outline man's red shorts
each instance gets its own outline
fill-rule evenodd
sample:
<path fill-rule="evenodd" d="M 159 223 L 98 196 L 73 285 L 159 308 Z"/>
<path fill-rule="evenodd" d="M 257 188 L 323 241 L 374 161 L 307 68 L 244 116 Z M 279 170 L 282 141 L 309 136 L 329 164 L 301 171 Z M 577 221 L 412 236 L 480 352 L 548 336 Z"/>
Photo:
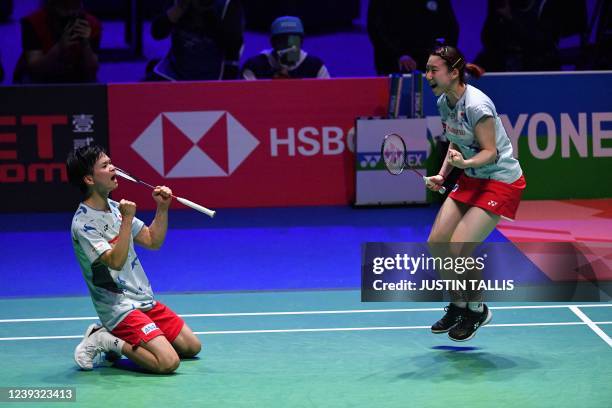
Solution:
<path fill-rule="evenodd" d="M 171 344 L 174 341 L 180 332 L 185 322 L 169 308 L 157 300 L 154 307 L 148 311 L 144 311 L 137 309 L 129 313 L 111 332 L 115 336 L 134 346 L 147 342 L 160 335 L 164 335 Z"/>

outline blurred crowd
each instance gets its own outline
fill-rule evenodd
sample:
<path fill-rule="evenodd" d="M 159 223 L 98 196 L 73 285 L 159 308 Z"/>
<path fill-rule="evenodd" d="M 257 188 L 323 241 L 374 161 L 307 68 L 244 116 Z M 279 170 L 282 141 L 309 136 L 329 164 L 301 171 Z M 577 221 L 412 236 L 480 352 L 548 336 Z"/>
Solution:
<path fill-rule="evenodd" d="M 172 81 L 195 80 L 329 78 L 330 72 L 321 58 L 306 51 L 306 34 L 301 17 L 280 15 L 272 22 L 269 33 L 269 47 L 240 63 L 244 42 L 245 12 L 240 0 L 174 0 L 166 10 L 162 9 L 152 22 L 150 35 L 157 40 L 170 39 L 170 45 L 165 56 L 148 61 L 142 79 L 149 81 Z M 486 20 L 481 32 L 482 49 L 474 61 L 488 71 L 557 71 L 570 64 L 574 69 L 612 69 L 610 27 L 611 13 L 610 0 L 597 0 L 595 14 L 589 21 L 586 0 L 488 0 Z M 101 21 L 85 9 L 82 0 L 42 0 L 39 9 L 21 19 L 21 54 L 13 71 L 12 83 L 69 83 L 96 82 L 100 65 L 99 58 L 102 29 Z M 373 47 L 375 68 L 378 76 L 424 70 L 429 51 L 442 39 L 447 44 L 457 46 L 460 28 L 450 0 L 369 0 L 366 30 Z M 570 49 L 560 49 L 561 40 L 569 36 L 577 36 L 578 45 Z M 0 83 L 5 73 L 0 60 Z M 5 5 L 7 0 L 0 0 L 0 13 Z"/>

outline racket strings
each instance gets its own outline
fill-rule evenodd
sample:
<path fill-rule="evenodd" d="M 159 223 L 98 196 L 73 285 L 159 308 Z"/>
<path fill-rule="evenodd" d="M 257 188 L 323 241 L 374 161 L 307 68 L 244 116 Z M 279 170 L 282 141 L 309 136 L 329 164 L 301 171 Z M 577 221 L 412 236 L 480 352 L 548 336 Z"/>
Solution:
<path fill-rule="evenodd" d="M 430 179 L 409 164 L 407 147 L 402 138 L 396 134 L 388 134 L 384 139 L 381 149 L 381 155 L 384 162 L 385 166 L 390 173 L 394 175 L 398 175 L 402 173 L 404 169 L 409 169 L 423 179 L 425 183 L 431 185 Z M 442 185 L 437 191 L 441 194 L 446 193 L 446 188 Z"/>
<path fill-rule="evenodd" d="M 401 173 L 406 166 L 406 149 L 404 145 L 401 140 L 394 140 L 399 137 L 390 137 L 385 140 L 382 153 L 383 159 L 387 168 L 393 173 Z"/>

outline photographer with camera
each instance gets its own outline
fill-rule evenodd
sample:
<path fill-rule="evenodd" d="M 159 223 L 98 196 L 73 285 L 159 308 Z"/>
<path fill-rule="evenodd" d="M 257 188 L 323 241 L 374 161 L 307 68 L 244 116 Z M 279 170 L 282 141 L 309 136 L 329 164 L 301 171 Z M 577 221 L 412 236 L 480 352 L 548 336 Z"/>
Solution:
<path fill-rule="evenodd" d="M 242 70 L 242 77 L 247 80 L 262 79 L 316 78 L 330 78 L 329 72 L 321 59 L 315 56 L 310 55 L 302 49 L 304 34 L 302 22 L 298 17 L 290 16 L 284 16 L 276 19 L 271 26 L 271 41 L 272 49 L 263 50 L 259 55 L 249 58 L 245 63 Z"/>
<path fill-rule="evenodd" d="M 15 83 L 52 83 L 95 82 L 99 66 L 97 54 L 100 45 L 101 33 L 101 25 L 95 17 L 84 11 L 82 0 L 46 0 L 42 8 L 27 16 L 21 20 L 23 52 L 17 64 L 13 78 Z"/>

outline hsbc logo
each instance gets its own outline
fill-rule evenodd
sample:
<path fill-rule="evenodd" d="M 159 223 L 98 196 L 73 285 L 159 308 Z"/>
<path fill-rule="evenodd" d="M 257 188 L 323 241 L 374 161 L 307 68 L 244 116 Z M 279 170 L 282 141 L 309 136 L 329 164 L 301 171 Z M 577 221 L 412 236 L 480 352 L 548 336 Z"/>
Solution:
<path fill-rule="evenodd" d="M 159 114 L 136 139 L 131 145 L 132 149 L 161 175 L 166 178 L 215 177 L 222 177 L 231 175 L 259 145 L 259 140 L 252 134 L 234 117 L 228 111 L 197 111 L 193 112 L 164 112 Z"/>

